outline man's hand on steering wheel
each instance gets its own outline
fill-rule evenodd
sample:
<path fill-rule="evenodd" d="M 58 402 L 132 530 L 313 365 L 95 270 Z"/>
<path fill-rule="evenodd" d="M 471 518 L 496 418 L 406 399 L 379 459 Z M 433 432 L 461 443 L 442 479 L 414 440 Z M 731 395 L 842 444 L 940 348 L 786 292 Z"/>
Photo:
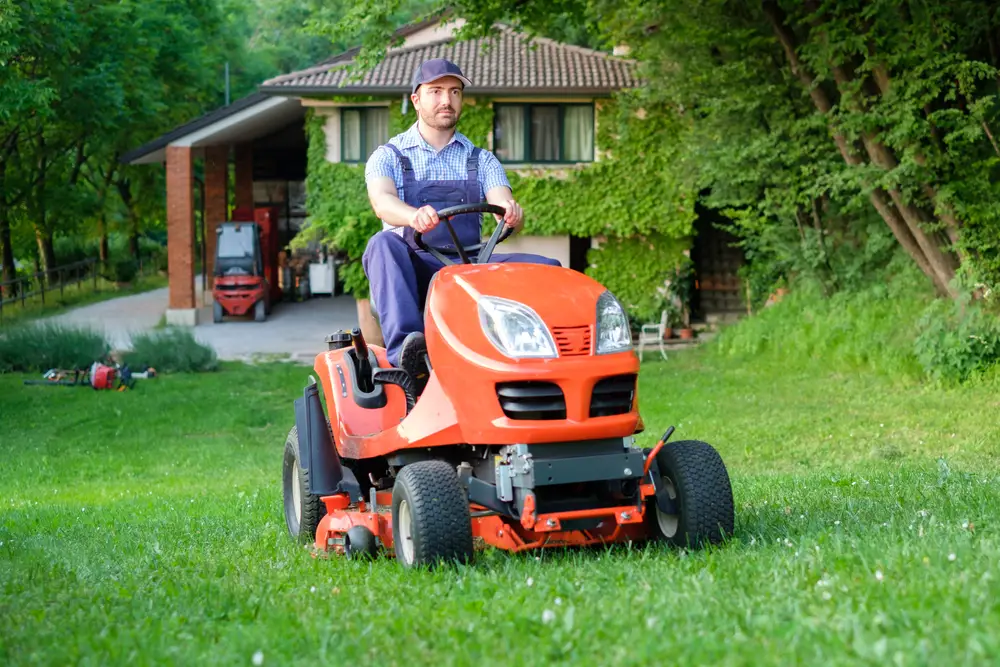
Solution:
<path fill-rule="evenodd" d="M 431 205 L 425 205 L 416 210 L 413 217 L 410 221 L 409 226 L 422 234 L 429 232 L 439 224 L 440 220 L 436 210 Z"/>
<path fill-rule="evenodd" d="M 501 201 L 497 204 L 506 210 L 506 214 L 502 217 L 495 214 L 493 215 L 499 223 L 502 218 L 507 227 L 511 229 L 513 234 L 519 231 L 523 228 L 524 221 L 523 216 L 523 211 L 521 207 L 514 199 Z"/>

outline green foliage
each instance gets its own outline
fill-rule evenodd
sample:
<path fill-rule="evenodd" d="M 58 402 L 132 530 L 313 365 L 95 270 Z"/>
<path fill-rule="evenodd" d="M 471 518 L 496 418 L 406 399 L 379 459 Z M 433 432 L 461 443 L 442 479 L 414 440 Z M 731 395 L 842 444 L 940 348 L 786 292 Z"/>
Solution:
<path fill-rule="evenodd" d="M 106 267 L 107 271 L 105 277 L 109 280 L 116 283 L 129 283 L 138 275 L 139 269 L 138 261 L 133 258 L 124 256 L 121 256 L 109 259 Z"/>
<path fill-rule="evenodd" d="M 762 363 L 774 363 L 790 368 L 830 367 L 844 371 L 860 368 L 896 376 L 919 376 L 921 372 L 913 348 L 918 332 L 918 320 L 933 299 L 933 295 L 922 282 L 917 271 L 900 258 L 892 265 L 896 271 L 887 271 L 880 280 L 859 291 L 843 291 L 826 297 L 817 283 L 802 282 L 781 301 L 723 330 L 712 346 L 714 353 L 727 359 L 755 359 Z"/>
<path fill-rule="evenodd" d="M 683 253 L 687 246 L 684 240 L 673 239 L 656 234 L 625 238 L 611 237 L 599 247 L 589 250 L 587 274 L 608 288 L 619 299 L 626 311 L 633 326 L 659 321 L 662 310 L 669 307 L 669 292 L 667 283 L 676 267 L 684 264 L 685 257 Z"/>
<path fill-rule="evenodd" d="M 934 379 L 950 383 L 967 381 L 989 375 L 1000 363 L 1000 318 L 995 311 L 991 311 L 981 304 L 964 301 L 959 303 L 938 300 L 925 311 L 918 324 L 920 331 L 915 343 L 915 353 L 925 372 Z"/>
<path fill-rule="evenodd" d="M 52 368 L 73 369 L 86 369 L 95 361 L 105 358 L 110 350 L 109 344 L 101 334 L 93 331 L 49 322 L 36 324 L 24 324 L 4 329 L 0 334 L 0 373 L 17 372 L 44 372 Z"/>
<path fill-rule="evenodd" d="M 134 368 L 143 367 L 153 367 L 159 373 L 196 372 L 213 371 L 219 369 L 219 363 L 214 349 L 197 341 L 189 328 L 167 328 L 167 329 L 131 336 L 131 349 L 123 354 L 123 362 Z"/>

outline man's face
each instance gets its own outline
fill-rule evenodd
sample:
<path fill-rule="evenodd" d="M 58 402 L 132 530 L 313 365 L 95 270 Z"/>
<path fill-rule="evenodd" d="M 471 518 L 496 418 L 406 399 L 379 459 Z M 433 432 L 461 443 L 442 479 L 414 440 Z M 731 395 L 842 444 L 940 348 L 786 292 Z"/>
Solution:
<path fill-rule="evenodd" d="M 449 76 L 421 85 L 415 94 L 411 95 L 411 100 L 420 118 L 429 126 L 438 130 L 449 130 L 455 127 L 460 117 L 462 109 L 463 95 L 462 83 L 459 79 Z"/>

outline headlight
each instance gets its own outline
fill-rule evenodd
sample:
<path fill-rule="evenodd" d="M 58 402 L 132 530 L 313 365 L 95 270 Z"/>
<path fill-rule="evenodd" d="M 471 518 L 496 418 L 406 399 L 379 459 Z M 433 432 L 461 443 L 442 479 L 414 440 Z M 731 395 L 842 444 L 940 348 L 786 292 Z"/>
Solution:
<path fill-rule="evenodd" d="M 530 307 L 517 302 L 496 297 L 481 296 L 478 300 L 479 316 L 484 333 L 494 346 L 505 355 L 512 358 L 552 358 L 557 357 L 556 347 L 551 335 L 541 318 Z"/>
<path fill-rule="evenodd" d="M 597 339 L 596 354 L 602 354 L 615 353 L 631 349 L 632 342 L 629 322 L 621 305 L 610 291 L 605 291 L 599 298 L 597 304 Z"/>

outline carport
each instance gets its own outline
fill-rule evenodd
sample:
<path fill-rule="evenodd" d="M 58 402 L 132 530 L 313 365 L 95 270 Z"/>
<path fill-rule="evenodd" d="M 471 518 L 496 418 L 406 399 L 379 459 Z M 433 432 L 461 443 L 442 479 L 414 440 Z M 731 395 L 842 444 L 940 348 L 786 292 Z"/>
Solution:
<path fill-rule="evenodd" d="M 169 296 L 166 318 L 168 324 L 195 326 L 199 320 L 199 307 L 211 303 L 211 281 L 215 251 L 215 229 L 218 223 L 231 218 L 229 183 L 234 183 L 233 202 L 235 208 L 253 208 L 259 206 L 276 206 L 284 213 L 279 225 L 279 242 L 282 247 L 291 239 L 304 214 L 304 184 L 306 173 L 305 111 L 298 98 L 274 96 L 254 93 L 175 129 L 123 155 L 120 161 L 127 164 L 164 164 L 166 172 L 167 229 Z M 195 212 L 196 195 L 200 195 L 202 218 L 204 288 L 196 291 L 195 280 L 197 262 Z"/>

